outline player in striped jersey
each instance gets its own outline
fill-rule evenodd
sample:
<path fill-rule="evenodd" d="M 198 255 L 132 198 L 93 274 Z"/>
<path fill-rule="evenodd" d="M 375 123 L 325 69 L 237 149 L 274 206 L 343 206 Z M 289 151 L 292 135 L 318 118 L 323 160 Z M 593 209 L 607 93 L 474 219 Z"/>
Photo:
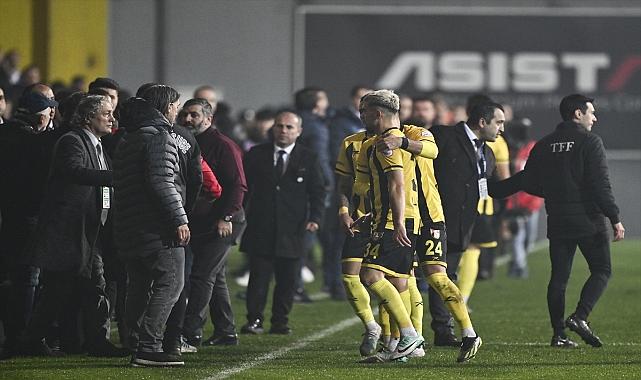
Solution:
<path fill-rule="evenodd" d="M 380 300 L 400 329 L 400 339 L 394 351 L 378 355 L 382 360 L 392 360 L 405 357 L 423 344 L 424 340 L 415 330 L 409 315 L 410 304 L 405 302 L 399 293 L 407 292 L 407 281 L 409 277 L 413 260 L 414 246 L 420 225 L 420 213 L 418 209 L 418 197 L 414 155 L 404 150 L 377 150 L 375 144 L 376 136 L 363 143 L 358 156 L 356 178 L 354 189 L 356 194 L 363 195 L 369 192 L 372 208 L 372 235 L 367 246 L 360 274 L 361 280 Z M 389 135 L 403 137 L 398 117 L 399 105 L 398 96 L 389 90 L 379 90 L 367 94 L 361 99 L 360 108 L 362 122 L 378 136 Z"/>
<path fill-rule="evenodd" d="M 446 271 L 447 264 L 446 262 L 447 242 L 444 215 L 433 167 L 433 159 L 437 157 L 438 149 L 430 132 L 422 128 L 406 125 L 402 127 L 406 139 L 431 142 L 434 147 L 430 154 L 422 154 L 416 158 L 416 176 L 419 186 L 419 207 L 422 223 L 421 232 L 416 247 L 419 264 L 431 287 L 436 291 L 459 325 L 464 337 L 477 337 L 459 289 L 447 276 Z M 387 136 L 383 139 L 378 139 L 377 148 L 384 150 L 405 149 L 408 144 L 404 139 L 391 136 Z M 411 319 L 418 332 L 422 333 L 422 307 L 412 311 L 417 315 Z M 475 357 L 477 346 L 473 353 L 462 348 L 456 361 L 463 362 Z M 417 295 L 412 299 L 417 299 L 421 296 L 416 288 Z M 425 147 L 432 146 L 426 143 Z"/>

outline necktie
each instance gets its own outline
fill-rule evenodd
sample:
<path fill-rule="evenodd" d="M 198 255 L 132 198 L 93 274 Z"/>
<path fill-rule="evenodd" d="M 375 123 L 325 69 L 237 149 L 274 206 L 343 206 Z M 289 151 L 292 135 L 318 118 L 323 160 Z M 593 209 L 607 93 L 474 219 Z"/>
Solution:
<path fill-rule="evenodd" d="M 478 159 L 478 163 L 480 178 L 484 178 L 485 177 L 486 169 L 486 163 L 483 150 L 484 141 L 478 139 L 474 139 L 474 142 L 476 149 Z"/>
<path fill-rule="evenodd" d="M 99 168 L 102 170 L 107 170 L 107 168 L 102 151 L 101 143 L 99 141 L 96 146 L 97 155 L 99 164 Z"/>
<path fill-rule="evenodd" d="M 279 150 L 278 152 L 278 156 L 275 168 L 275 176 L 278 181 L 282 176 L 284 171 L 284 154 L 287 153 L 283 150 Z"/>
<path fill-rule="evenodd" d="M 96 145 L 96 149 L 99 165 L 100 170 L 108 170 L 102 153 L 102 147 L 99 141 Z M 108 213 L 109 210 L 103 207 L 102 206 L 100 220 L 102 225 L 104 225 L 107 219 Z M 100 199 L 104 202 L 103 197 L 105 197 L 105 188 L 108 191 L 109 188 L 100 186 Z"/>

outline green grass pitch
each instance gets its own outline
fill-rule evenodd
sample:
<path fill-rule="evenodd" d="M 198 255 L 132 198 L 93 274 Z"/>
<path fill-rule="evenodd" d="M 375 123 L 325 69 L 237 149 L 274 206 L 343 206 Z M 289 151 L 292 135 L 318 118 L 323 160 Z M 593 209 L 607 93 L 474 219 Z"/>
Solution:
<path fill-rule="evenodd" d="M 444 379 L 484 378 L 489 379 L 600 379 L 641 378 L 641 240 L 632 240 L 612 245 L 613 276 L 605 293 L 590 318 L 593 328 L 606 345 L 599 349 L 588 347 L 572 331 L 567 334 L 581 344 L 576 350 L 554 349 L 548 346 L 551 337 L 545 296 L 549 270 L 547 248 L 536 252 L 529 257 L 530 276 L 526 281 L 507 278 L 505 266 L 497 268 L 494 279 L 477 283 L 470 301 L 473 322 L 484 343 L 476 358 L 465 364 L 455 363 L 457 349 L 427 347 L 425 358 L 413 359 L 406 363 L 359 364 L 358 347 L 363 329 L 347 303 L 323 299 L 310 304 L 295 304 L 290 321 L 294 332 L 291 336 L 240 336 L 240 346 L 201 348 L 197 354 L 184 354 L 186 367 L 169 369 L 130 368 L 127 359 L 97 359 L 84 356 L 70 356 L 55 359 L 21 358 L 0 362 L 0 379 L 215 379 L 222 378 L 245 379 L 415 379 L 419 378 Z M 588 273 L 584 259 L 577 253 L 566 299 L 566 313 L 570 313 L 576 305 L 580 288 Z M 243 301 L 233 297 L 238 328 L 245 322 L 245 307 Z M 430 318 L 426 308 L 424 336 L 431 344 L 433 337 L 429 327 Z M 239 266 L 239 253 L 233 252 L 229 269 Z M 317 281 L 307 287 L 310 293 L 318 292 L 320 285 Z M 232 296 L 240 290 L 230 278 Z M 270 315 L 269 304 L 266 311 L 267 320 Z M 209 322 L 206 333 L 212 332 Z"/>

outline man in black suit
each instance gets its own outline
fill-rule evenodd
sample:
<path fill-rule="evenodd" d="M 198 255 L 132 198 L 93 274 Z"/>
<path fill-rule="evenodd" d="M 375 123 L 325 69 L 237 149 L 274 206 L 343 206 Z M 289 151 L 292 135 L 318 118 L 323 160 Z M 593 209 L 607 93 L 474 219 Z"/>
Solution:
<path fill-rule="evenodd" d="M 305 231 L 318 231 L 324 208 L 325 182 L 316 154 L 295 142 L 301 133 L 301 118 L 297 114 L 287 111 L 278 113 L 272 130 L 274 141 L 256 146 L 245 155 L 244 164 L 248 187 L 247 206 L 247 227 L 240 248 L 250 256 L 250 277 L 247 292 L 247 324 L 242 327 L 241 332 L 256 334 L 263 333 L 263 315 L 271 274 L 275 274 L 276 285 L 274 291 L 270 334 L 289 334 L 288 315 L 292 307 L 296 281 L 300 270 L 300 258 L 304 251 Z"/>
<path fill-rule="evenodd" d="M 505 117 L 502 106 L 496 103 L 486 102 L 473 107 L 467 122 L 461 122 L 453 126 L 433 126 L 430 130 L 433 134 L 439 150 L 439 155 L 434 161 L 434 168 L 445 216 L 447 232 L 447 274 L 454 282 L 462 253 L 469 244 L 473 227 L 478 214 L 477 207 L 479 199 L 487 198 L 487 182 L 495 173 L 495 158 L 491 149 L 485 145 L 485 141 L 494 141 L 503 128 Z M 438 294 L 430 287 L 429 294 L 429 303 L 432 320 L 431 326 L 435 333 L 435 346 L 459 346 L 453 331 L 453 321 Z"/>
<path fill-rule="evenodd" d="M 110 98 L 94 95 L 81 99 L 72 122 L 74 128 L 60 138 L 54 149 L 53 159 L 47 183 L 47 190 L 40 214 L 34 248 L 35 264 L 42 269 L 43 286 L 40 299 L 27 330 L 26 349 L 28 354 L 50 355 L 48 348 L 42 341 L 52 320 L 58 318 L 63 332 L 61 339 L 62 349 L 71 352 L 81 349 L 74 340 L 75 321 L 78 310 L 82 309 L 85 314 L 85 339 L 84 348 L 91 356 L 125 356 L 129 353 L 112 345 L 106 338 L 108 330 L 108 303 L 104 292 L 105 284 L 102 259 L 97 241 L 100 232 L 106 222 L 112 199 L 112 173 L 108 159 L 102 150 L 100 137 L 109 134 L 113 125 L 113 107 Z"/>

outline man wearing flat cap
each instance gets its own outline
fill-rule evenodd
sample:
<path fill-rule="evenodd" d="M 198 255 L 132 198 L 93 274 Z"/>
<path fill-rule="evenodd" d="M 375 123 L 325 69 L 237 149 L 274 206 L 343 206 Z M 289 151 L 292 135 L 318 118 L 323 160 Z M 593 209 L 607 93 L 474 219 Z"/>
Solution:
<path fill-rule="evenodd" d="M 31 312 L 39 270 L 29 265 L 29 243 L 36 226 L 49 163 L 44 146 L 42 133 L 50 122 L 52 107 L 56 107 L 58 103 L 39 93 L 27 93 L 20 98 L 14 119 L 7 122 L 0 127 L 0 176 L 4 184 L 0 187 L 0 208 L 2 216 L 2 226 L 0 230 L 0 241 L 2 260 L 8 272 L 11 285 L 9 305 L 6 310 L 13 310 L 5 319 L 5 331 L 7 335 L 4 353 L 9 355 L 15 349 L 16 339 L 24 328 Z"/>

